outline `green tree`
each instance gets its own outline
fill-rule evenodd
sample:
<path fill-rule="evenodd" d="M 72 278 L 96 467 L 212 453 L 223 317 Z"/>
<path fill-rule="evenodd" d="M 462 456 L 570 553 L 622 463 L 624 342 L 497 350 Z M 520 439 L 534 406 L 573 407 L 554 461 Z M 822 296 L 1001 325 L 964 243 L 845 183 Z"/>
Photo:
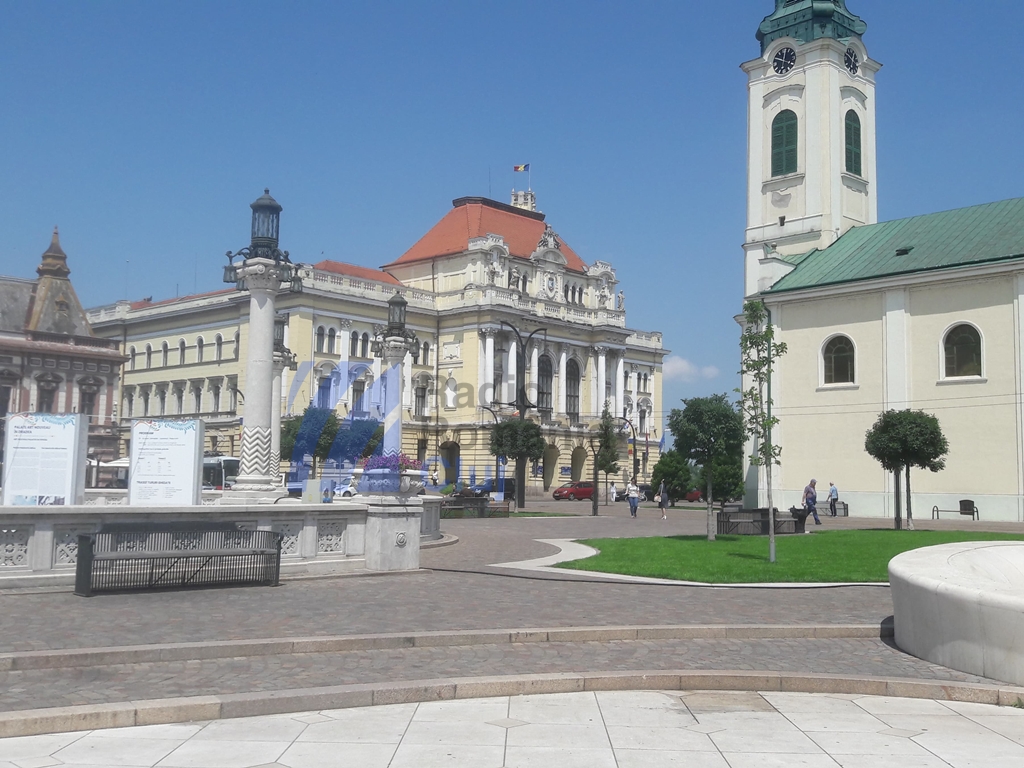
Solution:
<path fill-rule="evenodd" d="M 301 463 L 306 454 L 313 456 L 313 473 L 315 477 L 318 463 L 328 457 L 339 427 L 339 422 L 335 410 L 308 406 L 302 416 L 288 417 L 282 420 L 280 437 L 281 455 L 296 463 Z"/>
<path fill-rule="evenodd" d="M 689 462 L 677 450 L 669 450 L 662 454 L 652 472 L 652 486 L 657 489 L 664 480 L 667 495 L 673 507 L 677 500 L 683 499 L 692 487 L 692 472 Z"/>
<path fill-rule="evenodd" d="M 713 478 L 713 500 L 717 502 L 724 502 L 742 497 L 744 486 L 742 445 L 735 451 L 730 451 L 727 455 L 719 456 L 712 462 Z M 706 499 L 709 495 L 708 482 L 702 468 L 695 479 L 696 484 Z"/>
<path fill-rule="evenodd" d="M 492 455 L 514 458 L 517 464 L 517 478 L 525 476 L 525 472 L 520 473 L 520 467 L 525 468 L 525 462 L 540 459 L 543 455 L 546 446 L 539 424 L 528 420 L 510 419 L 496 424 L 491 432 L 490 451 Z M 517 508 L 522 509 L 525 505 L 525 488 L 516 487 L 515 491 Z"/>
<path fill-rule="evenodd" d="M 742 387 L 738 392 L 741 396 L 740 405 L 747 434 L 753 439 L 753 453 L 749 459 L 753 466 L 765 467 L 767 502 L 769 513 L 769 562 L 776 563 L 775 520 L 772 487 L 772 468 L 780 463 L 781 447 L 772 442 L 772 429 L 780 422 L 771 413 L 770 381 L 774 362 L 788 351 L 785 343 L 775 341 L 774 328 L 768 311 L 762 300 L 752 300 L 745 303 L 743 326 L 740 342 Z"/>
<path fill-rule="evenodd" d="M 882 413 L 871 429 L 866 433 L 865 450 L 880 463 L 885 470 L 894 473 L 895 517 L 894 526 L 898 531 L 902 526 L 900 507 L 900 473 L 905 470 L 906 482 L 906 507 L 908 528 L 913 531 L 910 472 L 912 466 L 937 472 L 945 468 L 945 456 L 949 451 L 948 443 L 935 416 L 919 410 L 890 410 Z"/>
<path fill-rule="evenodd" d="M 714 510 L 714 478 L 716 462 L 736 451 L 742 451 L 743 435 L 743 424 L 741 416 L 723 393 L 710 396 L 684 400 L 684 410 L 672 409 L 668 419 L 668 425 L 674 437 L 675 448 L 683 457 L 700 465 L 708 487 L 705 497 L 707 504 L 707 541 L 715 541 L 717 527 Z"/>
<path fill-rule="evenodd" d="M 597 451 L 595 457 L 595 486 L 598 472 L 603 472 L 605 476 L 605 484 L 607 487 L 609 474 L 618 474 L 619 470 L 618 460 L 619 456 L 619 437 L 615 422 L 610 412 L 607 401 L 603 408 L 601 419 L 597 426 Z M 595 487 L 594 499 L 598 499 L 598 489 Z M 596 515 L 596 502 L 594 506 Z"/>
<path fill-rule="evenodd" d="M 346 419 L 341 422 L 329 451 L 328 457 L 340 463 L 345 462 L 355 462 L 364 457 L 368 457 L 380 452 L 383 435 L 383 425 L 375 419 L 360 420 L 352 419 Z"/>

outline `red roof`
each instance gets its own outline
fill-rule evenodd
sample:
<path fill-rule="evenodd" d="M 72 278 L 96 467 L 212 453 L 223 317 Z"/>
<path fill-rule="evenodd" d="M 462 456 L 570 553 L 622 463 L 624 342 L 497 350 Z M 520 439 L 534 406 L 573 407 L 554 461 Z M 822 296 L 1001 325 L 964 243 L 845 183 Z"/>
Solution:
<path fill-rule="evenodd" d="M 366 280 L 370 280 L 398 285 L 403 285 L 400 281 L 382 270 L 329 260 L 324 260 L 314 265 L 317 270 L 339 274 Z"/>
<path fill-rule="evenodd" d="M 453 201 L 453 208 L 415 244 L 398 259 L 385 267 L 417 262 L 459 253 L 468 250 L 470 240 L 493 234 L 502 237 L 512 256 L 527 259 L 535 251 L 545 229 L 544 214 L 525 210 L 484 198 L 468 197 Z M 562 240 L 560 250 L 567 260 L 567 269 L 585 273 L 588 265 Z"/>

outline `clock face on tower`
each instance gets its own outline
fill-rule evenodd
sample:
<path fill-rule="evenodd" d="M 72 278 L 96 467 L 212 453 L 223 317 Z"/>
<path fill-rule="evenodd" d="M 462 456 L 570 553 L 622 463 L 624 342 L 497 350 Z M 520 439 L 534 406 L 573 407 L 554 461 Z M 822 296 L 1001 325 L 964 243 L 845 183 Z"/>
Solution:
<path fill-rule="evenodd" d="M 776 54 L 773 60 L 773 67 L 776 73 L 781 74 L 786 74 L 795 66 L 796 60 L 796 52 L 791 48 L 787 47 L 779 50 Z"/>
<path fill-rule="evenodd" d="M 857 52 L 853 48 L 848 48 L 845 54 L 845 65 L 851 74 L 855 75 L 858 73 L 860 64 Z"/>

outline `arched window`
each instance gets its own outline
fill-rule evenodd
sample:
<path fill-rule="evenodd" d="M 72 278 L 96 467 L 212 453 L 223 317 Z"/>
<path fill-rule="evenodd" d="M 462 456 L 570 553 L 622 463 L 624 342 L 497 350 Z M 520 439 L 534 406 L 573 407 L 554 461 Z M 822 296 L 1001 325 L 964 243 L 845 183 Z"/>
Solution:
<path fill-rule="evenodd" d="M 353 331 L 351 335 L 350 350 L 350 356 L 354 357 L 358 356 L 359 335 L 357 331 Z"/>
<path fill-rule="evenodd" d="M 196 346 L 196 362 L 203 362 L 204 350 L 204 340 L 202 336 L 197 337 Z"/>
<path fill-rule="evenodd" d="M 178 344 L 179 356 L 179 365 L 185 365 L 186 361 L 186 343 L 184 339 L 180 339 Z"/>
<path fill-rule="evenodd" d="M 234 335 L 234 357 L 237 361 L 240 357 L 240 332 L 236 331 Z"/>
<path fill-rule="evenodd" d="M 169 364 L 169 346 L 166 341 L 162 343 L 162 348 L 161 363 L 162 367 L 167 367 Z"/>
<path fill-rule="evenodd" d="M 846 168 L 847 172 L 858 176 L 862 176 L 861 120 L 855 111 L 849 110 L 846 115 L 845 124 Z"/>
<path fill-rule="evenodd" d="M 786 110 L 779 113 L 773 121 L 771 139 L 772 143 L 771 168 L 771 175 L 774 177 L 797 172 L 798 122 L 796 114 L 790 110 Z"/>
<path fill-rule="evenodd" d="M 855 348 L 852 341 L 847 336 L 836 336 L 827 342 L 823 351 L 824 369 L 824 384 L 855 383 Z"/>
<path fill-rule="evenodd" d="M 360 356 L 363 358 L 369 358 L 369 338 L 368 334 L 364 332 L 362 335 L 361 340 Z"/>
<path fill-rule="evenodd" d="M 325 330 L 323 326 L 318 326 L 316 333 L 316 337 L 315 346 L 316 352 L 320 353 L 324 352 Z"/>
<path fill-rule="evenodd" d="M 962 324 L 954 327 L 947 333 L 944 344 L 945 362 L 945 377 L 982 376 L 982 354 L 981 337 L 979 331 L 971 325 Z"/>
<path fill-rule="evenodd" d="M 335 329 L 331 328 L 328 332 L 327 339 L 327 350 L 328 354 L 335 354 L 336 350 L 336 333 Z"/>
<path fill-rule="evenodd" d="M 538 375 L 537 406 L 539 410 L 546 411 L 551 411 L 552 407 L 553 367 L 550 357 L 544 355 L 539 358 L 538 365 Z"/>
<path fill-rule="evenodd" d="M 424 365 L 430 365 L 430 346 L 429 342 L 424 342 L 423 345 L 422 361 Z"/>
<path fill-rule="evenodd" d="M 152 348 L 150 344 L 147 344 L 145 350 L 145 368 L 149 370 L 152 366 Z"/>
<path fill-rule="evenodd" d="M 136 366 L 136 360 L 137 354 L 136 349 L 134 346 L 129 349 L 129 370 L 135 370 Z"/>
<path fill-rule="evenodd" d="M 215 361 L 222 361 L 223 349 L 223 337 L 218 333 L 215 337 Z"/>
<path fill-rule="evenodd" d="M 580 411 L 580 370 L 579 365 L 575 359 L 569 359 L 566 365 L 566 413 L 572 423 L 578 423 Z"/>

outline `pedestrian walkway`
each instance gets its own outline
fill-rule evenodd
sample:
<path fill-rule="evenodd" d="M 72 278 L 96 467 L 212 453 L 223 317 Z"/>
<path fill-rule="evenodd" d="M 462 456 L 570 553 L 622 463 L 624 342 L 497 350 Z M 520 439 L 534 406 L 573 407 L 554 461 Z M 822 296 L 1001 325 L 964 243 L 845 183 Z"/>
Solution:
<path fill-rule="evenodd" d="M 427 702 L 215 721 L 148 726 L 0 739 L 0 768 L 42 768 L 46 766 L 134 766 L 140 768 L 322 768 L 328 766 L 358 766 L 362 768 L 668 768 L 765 768 L 799 766 L 811 768 L 1019 768 L 1024 764 L 1024 710 L 979 704 L 865 696 L 762 692 L 619 692 L 604 691 Z"/>

